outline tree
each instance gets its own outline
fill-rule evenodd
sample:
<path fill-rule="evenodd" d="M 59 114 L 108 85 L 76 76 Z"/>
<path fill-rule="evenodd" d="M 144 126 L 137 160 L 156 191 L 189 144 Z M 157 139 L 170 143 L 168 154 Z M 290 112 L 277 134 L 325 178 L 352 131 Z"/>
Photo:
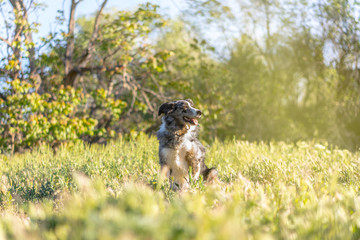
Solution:
<path fill-rule="evenodd" d="M 43 143 L 50 143 L 53 147 L 65 141 L 72 141 L 79 137 L 91 142 L 102 141 L 135 127 L 145 115 L 155 117 L 157 101 L 165 99 L 161 93 L 161 86 L 157 84 L 156 76 L 163 71 L 164 62 L 171 52 L 165 51 L 154 52 L 151 44 L 145 42 L 149 34 L 159 27 L 163 26 L 165 22 L 156 11 L 157 6 L 149 4 L 142 5 L 135 12 L 121 11 L 116 14 L 103 14 L 107 1 L 104 0 L 94 18 L 80 20 L 76 26 L 75 12 L 81 1 L 70 1 L 70 17 L 67 23 L 67 32 L 54 33 L 45 38 L 41 38 L 42 44 L 38 47 L 32 40 L 32 34 L 36 32 L 37 22 L 29 23 L 28 14 L 43 6 L 35 1 L 12 0 L 6 5 L 13 10 L 13 18 L 4 18 L 7 36 L 0 38 L 7 50 L 1 66 L 3 89 L 1 93 L 0 115 L 3 139 L 2 146 L 11 146 L 12 152 Z M 49 133 L 52 137 L 34 137 L 34 129 L 29 127 L 40 121 L 51 122 L 59 127 L 64 134 L 59 134 L 46 130 L 48 125 L 37 125 L 45 127 L 41 131 Z M 137 119 L 128 126 L 124 123 L 127 119 Z M 81 127 L 79 120 L 83 121 L 85 129 Z M 137 129 L 143 129 L 150 124 L 144 125 Z M 58 103 L 60 107 L 59 111 L 55 110 Z M 43 106 L 53 106 L 53 110 Z M 4 7 L 6 2 L 0 2 Z M 87 27 L 92 24 L 91 30 Z M 48 47 L 40 51 L 44 46 Z M 135 118 L 140 114 L 141 118 Z"/>
<path fill-rule="evenodd" d="M 37 11 L 42 5 L 34 1 L 25 2 L 22 0 L 10 0 L 9 3 L 12 9 L 13 16 L 9 19 L 6 17 L 4 12 L 6 8 L 4 0 L 0 2 L 1 6 L 0 10 L 2 15 L 4 18 L 4 25 L 6 28 L 6 36 L 0 36 L 0 41 L 5 44 L 6 52 L 1 60 L 2 64 L 0 67 L 0 71 L 4 77 L 1 80 L 3 85 L 5 80 L 12 79 L 22 79 L 20 80 L 28 79 L 33 82 L 38 86 L 41 80 L 38 74 L 39 67 L 37 66 L 36 52 L 40 50 L 43 46 L 36 47 L 32 35 L 38 25 L 36 22 L 29 22 L 29 12 Z M 1 98 L 4 98 L 3 94 Z"/>

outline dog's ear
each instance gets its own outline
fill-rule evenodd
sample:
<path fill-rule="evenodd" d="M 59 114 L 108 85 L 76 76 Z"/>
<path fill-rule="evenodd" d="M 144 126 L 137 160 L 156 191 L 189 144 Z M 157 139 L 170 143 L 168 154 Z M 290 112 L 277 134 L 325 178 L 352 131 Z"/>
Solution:
<path fill-rule="evenodd" d="M 186 99 L 186 101 L 190 103 L 191 107 L 195 106 L 194 105 L 193 101 L 190 99 Z"/>
<path fill-rule="evenodd" d="M 165 103 L 161 105 L 159 109 L 158 116 L 159 116 L 164 113 L 165 115 L 166 113 L 166 115 L 170 113 L 174 110 L 175 104 L 174 102 L 167 102 L 169 103 Z"/>

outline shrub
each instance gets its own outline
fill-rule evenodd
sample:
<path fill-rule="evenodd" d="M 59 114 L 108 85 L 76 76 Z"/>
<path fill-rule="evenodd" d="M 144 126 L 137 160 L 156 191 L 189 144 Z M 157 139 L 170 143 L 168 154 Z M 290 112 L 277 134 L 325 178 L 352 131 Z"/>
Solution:
<path fill-rule="evenodd" d="M 114 100 L 113 98 L 104 96 L 104 89 L 97 90 L 91 95 L 85 95 L 81 90 L 68 87 L 53 88 L 49 93 L 40 94 L 34 90 L 34 86 L 24 81 L 14 80 L 9 83 L 5 99 L 0 99 L 0 147 L 3 151 L 12 153 L 36 146 L 46 144 L 48 144 L 55 149 L 59 144 L 78 141 L 87 137 L 97 137 L 107 135 L 114 135 L 114 132 L 108 132 L 101 126 L 99 126 L 97 120 L 89 117 L 89 112 L 93 110 L 87 106 L 93 104 L 99 107 L 109 115 L 117 119 L 121 113 L 121 109 L 126 105 L 120 100 Z"/>

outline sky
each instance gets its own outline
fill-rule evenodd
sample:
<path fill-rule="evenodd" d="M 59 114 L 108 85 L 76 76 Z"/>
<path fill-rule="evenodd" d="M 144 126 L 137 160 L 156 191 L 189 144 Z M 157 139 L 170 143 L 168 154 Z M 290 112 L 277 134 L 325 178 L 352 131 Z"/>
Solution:
<path fill-rule="evenodd" d="M 45 4 L 44 10 L 40 10 L 35 14 L 29 14 L 30 23 L 34 21 L 41 24 L 38 28 L 38 33 L 33 33 L 33 38 L 35 42 L 39 42 L 40 37 L 46 37 L 51 32 L 58 32 L 62 26 L 56 23 L 56 16 L 59 16 L 58 10 L 63 10 L 65 15 L 66 20 L 67 22 L 70 11 L 71 0 L 38 0 L 38 2 Z M 171 17 L 176 17 L 180 12 L 181 7 L 185 5 L 185 0 L 112 0 L 108 0 L 108 1 L 105 7 L 105 11 L 118 10 L 135 10 L 139 4 L 149 2 L 160 6 L 159 12 Z M 95 14 L 102 2 L 102 0 L 82 0 L 76 9 L 76 18 L 80 16 Z M 0 8 L 4 14 L 0 16 L 0 36 L 7 39 L 4 21 L 12 15 L 8 12 L 11 10 L 8 0 L 0 1 Z M 0 56 L 5 53 L 5 45 L 0 43 Z M 62 27 L 66 27 L 66 23 Z"/>
<path fill-rule="evenodd" d="M 35 13 L 29 14 L 29 21 L 40 23 L 38 27 L 38 33 L 33 33 L 33 38 L 36 45 L 41 45 L 40 37 L 45 37 L 52 32 L 58 32 L 61 30 L 67 31 L 66 27 L 70 11 L 71 0 L 38 0 L 36 1 L 42 3 L 46 6 L 41 10 L 39 10 Z M 189 7 L 186 0 L 108 0 L 104 11 L 123 10 L 134 10 L 141 4 L 148 2 L 161 6 L 158 10 L 163 16 L 167 16 L 173 19 L 182 14 Z M 82 0 L 76 8 L 76 17 L 94 15 L 98 10 L 103 0 Z M 215 28 L 215 29 L 208 25 L 206 29 L 201 29 L 201 33 L 206 40 L 212 45 L 220 49 L 229 44 L 225 41 L 219 41 L 224 33 Z M 12 14 L 7 13 L 11 10 L 9 0 L 3 0 L 2 9 L 6 16 L 0 15 L 0 36 L 6 38 L 6 34 L 4 22 L 4 18 L 10 17 Z M 64 11 L 65 19 L 65 24 L 59 25 L 56 20 L 56 17 L 61 15 L 57 11 Z M 4 54 L 6 48 L 4 44 L 0 42 L 0 58 Z M 221 0 L 228 3 L 237 0 Z M 31 0 L 24 0 L 25 2 L 29 2 Z"/>
<path fill-rule="evenodd" d="M 172 16 L 176 16 L 179 12 L 179 6 L 180 6 L 186 3 L 182 0 L 152 0 L 148 1 L 144 0 L 109 0 L 106 6 L 105 5 L 105 10 L 110 10 L 114 9 L 121 10 L 134 10 L 138 5 L 146 2 L 150 2 L 156 4 L 160 6 L 161 11 Z M 56 27 L 55 17 L 58 15 L 57 10 L 64 10 L 65 16 L 68 17 L 70 10 L 70 0 L 42 0 L 47 6 L 44 11 L 39 12 L 39 15 L 37 21 L 42 24 L 39 28 L 39 35 L 45 35 Z M 101 0 L 83 0 L 78 6 L 76 10 L 76 17 L 93 14 L 98 10 L 102 2 Z"/>
<path fill-rule="evenodd" d="M 35 14 L 30 14 L 30 22 L 34 21 L 40 23 L 38 29 L 40 31 L 32 36 L 37 46 L 40 41 L 40 37 L 45 37 L 52 32 L 59 32 L 60 28 L 66 32 L 66 24 L 69 18 L 71 0 L 37 0 L 37 2 L 41 2 L 45 4 L 44 10 L 40 10 Z M 173 18 L 182 14 L 184 10 L 188 9 L 187 0 L 108 0 L 105 11 L 120 10 L 135 10 L 139 4 L 149 2 L 160 6 L 159 10 L 161 14 Z M 239 30 L 244 25 L 239 17 L 238 24 L 229 24 L 224 22 L 224 29 L 220 29 L 216 26 L 210 24 L 200 25 L 204 28 L 197 32 L 212 45 L 218 49 L 230 49 L 233 39 L 239 37 Z M 76 18 L 85 15 L 87 16 L 95 14 L 99 8 L 103 0 L 82 0 L 76 9 Z M 6 14 L 11 9 L 9 6 L 9 0 L 3 0 L 3 12 L 5 12 L 5 16 L 0 15 L 0 36 L 6 38 L 6 33 L 4 25 L 4 18 L 10 17 L 13 14 Z M 241 16 L 237 9 L 239 8 L 238 0 L 221 0 L 220 2 L 230 6 L 235 15 Z M 61 26 L 56 23 L 56 17 L 59 16 L 58 10 L 64 11 L 66 23 Z M 262 28 L 257 28 L 255 34 L 260 40 L 264 33 Z M 0 58 L 5 49 L 3 44 L 0 43 Z M 229 55 L 226 51 L 219 54 L 227 57 Z M 249 31 L 253 31 L 250 24 L 247 25 L 251 28 Z M 23 0 L 27 2 L 31 0 Z"/>
<path fill-rule="evenodd" d="M 41 37 L 45 37 L 50 33 L 59 31 L 61 27 L 65 28 L 67 24 L 60 25 L 56 23 L 56 17 L 59 16 L 58 10 L 63 10 L 65 15 L 66 21 L 67 22 L 69 18 L 71 0 L 40 0 L 36 1 L 45 4 L 44 10 L 38 10 L 37 14 L 29 13 L 29 21 L 39 23 L 38 32 L 33 34 L 34 42 L 38 45 Z M 177 16 L 180 12 L 181 7 L 185 4 L 185 0 L 108 0 L 108 1 L 105 7 L 105 11 L 118 10 L 135 10 L 139 4 L 149 2 L 160 6 L 159 12 L 173 18 Z M 102 2 L 102 0 L 82 0 L 76 9 L 76 18 L 80 16 L 95 14 Z M 7 39 L 7 34 L 5 26 L 6 19 L 11 23 L 10 19 L 12 15 L 9 0 L 0 0 L 0 36 Z M 6 52 L 6 45 L 0 40 L 0 59 L 7 55 Z M 24 0 L 25 4 L 29 2 L 28 0 Z M 4 87 L 0 85 L 0 90 Z"/>

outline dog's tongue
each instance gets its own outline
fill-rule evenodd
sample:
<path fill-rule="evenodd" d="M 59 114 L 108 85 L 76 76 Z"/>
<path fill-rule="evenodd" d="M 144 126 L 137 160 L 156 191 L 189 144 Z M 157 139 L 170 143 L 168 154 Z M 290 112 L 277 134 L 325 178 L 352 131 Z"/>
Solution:
<path fill-rule="evenodd" d="M 198 120 L 196 119 L 192 119 L 192 123 L 196 125 L 198 125 Z"/>

